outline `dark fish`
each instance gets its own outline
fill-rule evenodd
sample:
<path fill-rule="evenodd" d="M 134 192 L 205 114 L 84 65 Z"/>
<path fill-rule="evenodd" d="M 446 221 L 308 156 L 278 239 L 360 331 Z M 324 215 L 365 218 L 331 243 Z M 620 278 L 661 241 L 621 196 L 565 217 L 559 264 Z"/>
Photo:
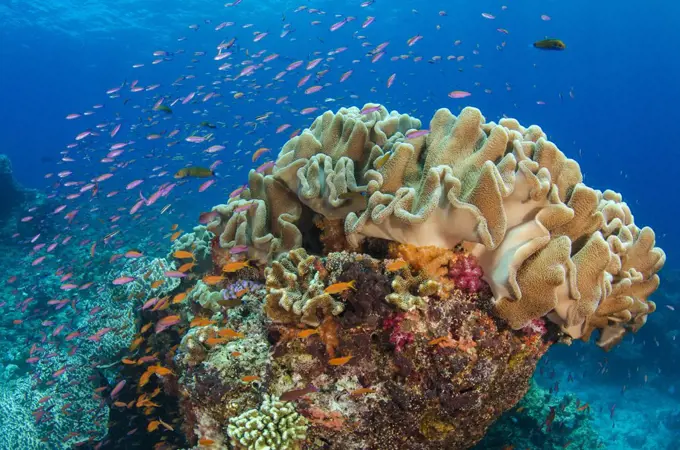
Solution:
<path fill-rule="evenodd" d="M 154 110 L 158 111 L 162 111 L 169 114 L 172 114 L 172 109 L 166 105 L 162 105 L 162 104 L 155 107 Z"/>
<path fill-rule="evenodd" d="M 566 46 L 562 40 L 556 39 L 544 39 L 533 43 L 533 47 L 546 50 L 565 50 Z"/>
<path fill-rule="evenodd" d="M 284 401 L 292 401 L 310 393 L 317 392 L 318 388 L 310 384 L 306 387 L 301 389 L 296 389 L 288 391 L 284 393 L 279 398 Z"/>
<path fill-rule="evenodd" d="M 208 168 L 196 166 L 192 166 L 181 169 L 175 173 L 174 178 L 179 179 L 190 177 L 197 178 L 208 178 L 214 176 L 214 172 Z"/>
<path fill-rule="evenodd" d="M 207 127 L 213 129 L 217 127 L 215 125 L 211 123 L 206 121 L 202 121 L 200 124 L 200 126 Z"/>

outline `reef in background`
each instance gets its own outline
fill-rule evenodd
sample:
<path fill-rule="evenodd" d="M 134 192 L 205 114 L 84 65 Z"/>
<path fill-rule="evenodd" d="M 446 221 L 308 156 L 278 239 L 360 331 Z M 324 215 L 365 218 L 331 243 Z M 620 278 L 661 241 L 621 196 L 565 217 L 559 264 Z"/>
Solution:
<path fill-rule="evenodd" d="M 0 243 L 14 243 L 18 234 L 27 235 L 35 234 L 45 231 L 45 227 L 49 227 L 49 221 L 42 220 L 41 214 L 45 214 L 44 208 L 48 202 L 47 198 L 37 190 L 22 187 L 14 177 L 10 160 L 7 155 L 0 154 Z"/>
<path fill-rule="evenodd" d="M 137 333 L 135 355 L 155 355 L 151 362 L 139 360 L 124 370 L 129 383 L 120 398 L 138 397 L 136 402 L 116 406 L 113 414 L 138 407 L 144 412 L 126 426 L 143 427 L 169 445 L 242 449 L 382 449 L 447 450 L 468 448 L 480 442 L 490 424 L 524 397 L 538 360 L 553 343 L 600 333 L 598 344 L 606 350 L 620 341 L 626 331 L 637 331 L 656 307 L 648 298 L 658 285 L 665 254 L 654 246 L 654 231 L 636 226 L 628 208 L 617 193 L 596 191 L 582 184 L 578 163 L 565 157 L 535 125 L 525 129 L 512 119 L 487 124 L 477 109 L 467 108 L 456 118 L 447 110 L 438 111 L 426 131 L 418 120 L 371 105 L 322 114 L 311 127 L 284 146 L 273 168 L 250 172 L 249 185 L 234 192 L 227 204 L 215 207 L 208 225 L 180 238 L 166 260 L 157 260 L 171 281 L 162 284 L 161 292 L 133 273 L 125 283 L 140 290 L 144 325 Z M 125 431 L 112 426 L 109 448 L 125 446 Z"/>

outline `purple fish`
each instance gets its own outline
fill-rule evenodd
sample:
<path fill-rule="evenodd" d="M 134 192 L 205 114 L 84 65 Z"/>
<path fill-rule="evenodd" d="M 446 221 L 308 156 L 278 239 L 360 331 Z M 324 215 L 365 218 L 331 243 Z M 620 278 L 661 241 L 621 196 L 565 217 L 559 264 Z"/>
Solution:
<path fill-rule="evenodd" d="M 424 130 L 419 130 L 411 131 L 406 133 L 406 138 L 409 139 L 414 139 L 418 137 L 424 136 L 430 133 L 428 129 L 422 129 Z"/>
<path fill-rule="evenodd" d="M 238 245 L 233 247 L 229 250 L 231 254 L 237 254 L 244 253 L 248 251 L 248 246 L 244 245 Z"/>
<path fill-rule="evenodd" d="M 210 212 L 202 212 L 199 216 L 199 223 L 204 225 L 209 223 L 219 215 L 217 212 L 212 211 Z"/>
<path fill-rule="evenodd" d="M 361 114 L 364 115 L 372 113 L 377 111 L 380 110 L 381 106 L 379 105 L 375 106 L 371 106 L 365 107 L 361 110 Z"/>

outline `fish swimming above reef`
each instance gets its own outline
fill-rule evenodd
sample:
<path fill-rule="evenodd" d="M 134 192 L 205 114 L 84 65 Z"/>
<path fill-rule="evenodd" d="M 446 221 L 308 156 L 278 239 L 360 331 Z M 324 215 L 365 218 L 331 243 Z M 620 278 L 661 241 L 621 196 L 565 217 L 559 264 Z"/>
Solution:
<path fill-rule="evenodd" d="M 177 179 L 181 179 L 190 177 L 197 178 L 208 178 L 214 176 L 214 172 L 208 168 L 197 166 L 192 166 L 181 169 L 175 173 L 174 178 Z"/>
<path fill-rule="evenodd" d="M 533 46 L 536 48 L 546 50 L 566 50 L 566 44 L 562 40 L 558 39 L 551 39 L 547 38 L 547 39 L 540 40 L 533 43 Z"/>

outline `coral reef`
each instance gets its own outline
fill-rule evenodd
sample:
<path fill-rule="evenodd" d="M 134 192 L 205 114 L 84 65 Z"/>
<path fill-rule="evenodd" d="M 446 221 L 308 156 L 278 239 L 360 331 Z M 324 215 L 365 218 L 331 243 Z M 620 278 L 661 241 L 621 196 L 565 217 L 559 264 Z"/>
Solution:
<path fill-rule="evenodd" d="M 142 308 L 145 325 L 136 341 L 155 323 L 159 329 L 137 350 L 165 366 L 146 366 L 137 389 L 148 397 L 162 384 L 166 402 L 178 403 L 181 425 L 175 445 L 196 445 L 206 439 L 219 448 L 235 448 L 456 450 L 472 447 L 481 441 L 490 425 L 524 396 L 538 361 L 554 342 L 588 337 L 600 329 L 598 344 L 609 349 L 628 330 L 637 331 L 655 305 L 648 298 L 658 285 L 665 254 L 654 246 L 653 231 L 637 227 L 627 206 L 616 193 L 595 191 L 582 184 L 578 164 L 564 156 L 535 125 L 526 129 L 510 118 L 487 124 L 478 109 L 465 108 L 458 117 L 443 109 L 436 113 L 427 132 L 408 138 L 421 122 L 371 103 L 364 108 L 342 108 L 338 113 L 326 112 L 298 136 L 285 143 L 272 169 L 250 172 L 248 185 L 233 192 L 227 204 L 215 206 L 205 229 L 194 232 L 193 241 L 202 243 L 202 264 L 181 280 L 155 285 L 162 307 Z M 581 408 L 573 399 L 556 400 L 531 394 L 526 421 L 536 428 L 547 408 L 546 426 L 565 430 L 585 430 L 582 441 L 590 443 Z M 163 259 L 128 269 L 143 291 L 176 265 Z M 172 252 L 197 250 L 189 237 Z M 147 411 L 164 413 L 155 402 Z"/>
<path fill-rule="evenodd" d="M 483 438 L 485 427 L 522 397 L 536 363 L 552 342 L 544 334 L 523 335 L 501 326 L 483 306 L 492 304 L 456 290 L 436 289 L 420 307 L 405 311 L 390 304 L 386 297 L 391 294 L 395 280 L 404 280 L 399 274 L 385 269 L 385 262 L 358 253 L 332 253 L 325 257 L 310 256 L 299 248 L 268 267 L 267 305 L 262 308 L 262 293 L 246 293 L 243 304 L 227 310 L 221 327 L 233 328 L 242 336 L 214 346 L 207 342 L 219 332 L 216 324 L 190 330 L 183 339 L 175 358 L 181 378 L 179 391 L 189 436 L 225 442 L 220 430 L 248 411 L 247 416 L 256 415 L 261 392 L 295 403 L 297 412 L 308 421 L 307 438 L 300 442 L 300 448 L 322 448 L 314 443 L 327 442 L 323 448 L 370 449 L 412 448 L 417 449 L 463 449 Z M 319 283 L 318 293 L 331 283 L 347 282 L 354 279 L 356 290 L 348 289 L 338 295 L 346 307 L 335 315 L 326 310 L 313 317 L 317 328 L 300 328 L 306 325 L 302 308 L 293 301 L 289 311 L 281 307 L 281 299 L 293 294 L 300 305 L 309 284 Z M 426 275 L 411 275 L 409 280 L 427 280 Z M 257 390 L 249 389 L 250 382 L 257 383 Z M 410 281 L 416 287 L 423 281 Z"/>
<path fill-rule="evenodd" d="M 530 448 L 535 449 L 555 450 L 568 448 L 577 449 L 592 449 L 605 448 L 605 444 L 594 430 L 592 412 L 590 406 L 569 394 L 560 398 L 540 387 L 532 379 L 529 390 L 522 400 L 511 410 L 506 413 L 490 427 L 487 434 L 481 442 L 474 448 L 478 450 L 509 447 L 520 449 Z M 544 433 L 536 432 L 543 429 Z"/>
<path fill-rule="evenodd" d="M 248 186 L 235 193 L 227 204 L 214 207 L 217 216 L 207 227 L 218 236 L 221 250 L 247 245 L 249 258 L 265 262 L 303 245 L 303 236 L 311 236 L 320 215 L 326 220 L 343 220 L 348 246 L 355 247 L 367 238 L 380 238 L 405 244 L 452 249 L 462 245 L 476 257 L 484 278 L 494 294 L 495 313 L 518 331 L 532 320 L 545 316 L 558 325 L 568 337 L 588 339 L 594 330 L 600 330 L 598 344 L 607 350 L 617 343 L 628 329 L 636 332 L 656 306 L 647 298 L 659 285 L 658 272 L 666 260 L 662 250 L 654 247 L 655 237 L 651 228 L 639 228 L 619 194 L 594 190 L 584 185 L 578 164 L 564 155 L 537 126 L 525 128 L 512 118 L 488 123 L 476 108 L 464 108 L 457 118 L 447 109 L 438 110 L 430 123 L 429 132 L 409 140 L 407 131 L 420 128 L 420 121 L 369 103 L 364 114 L 359 108 L 341 108 L 337 113 L 325 112 L 310 127 L 284 145 L 270 174 L 251 171 Z"/>
<path fill-rule="evenodd" d="M 49 231 L 53 225 L 50 221 L 42 220 L 42 216 L 46 215 L 49 202 L 45 195 L 36 190 L 23 187 L 15 180 L 10 160 L 6 155 L 0 154 L 0 199 L 0 243 L 10 244 L 16 241 L 17 234 L 22 234 L 27 236 Z"/>

